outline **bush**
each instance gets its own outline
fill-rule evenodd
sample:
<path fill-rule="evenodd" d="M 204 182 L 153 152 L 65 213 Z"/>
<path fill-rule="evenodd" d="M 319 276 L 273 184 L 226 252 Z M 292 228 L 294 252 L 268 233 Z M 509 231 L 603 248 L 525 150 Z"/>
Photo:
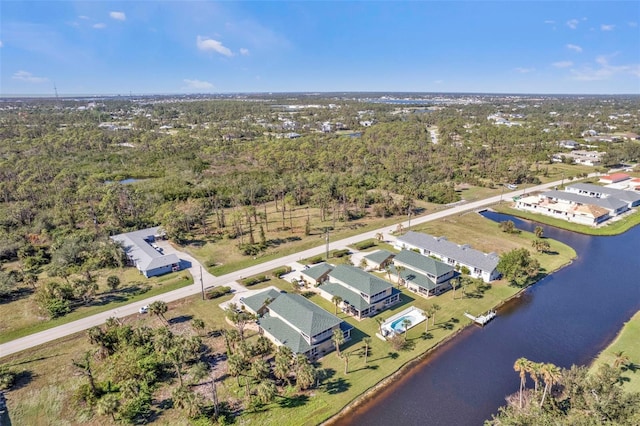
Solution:
<path fill-rule="evenodd" d="M 324 260 L 323 256 L 315 256 L 317 257 L 310 258 L 308 262 L 308 263 L 313 264 L 315 264 L 323 262 Z"/>
<path fill-rule="evenodd" d="M 335 258 L 340 258 L 345 256 L 349 254 L 350 251 L 347 249 L 341 249 L 343 250 L 338 250 L 334 251 L 332 256 Z"/>
<path fill-rule="evenodd" d="M 216 287 L 207 291 L 206 294 L 207 299 L 212 299 L 220 297 L 231 292 L 231 287 L 225 286 L 221 287 Z"/>
<path fill-rule="evenodd" d="M 249 278 L 242 280 L 242 284 L 246 286 L 252 286 L 262 282 L 268 281 L 269 279 L 267 276 L 263 275 L 261 276 L 260 276 Z"/>
<path fill-rule="evenodd" d="M 355 244 L 355 246 L 358 250 L 362 250 L 376 246 L 376 245 L 375 241 L 371 240 L 369 240 Z"/>
<path fill-rule="evenodd" d="M 204 264 L 208 268 L 216 266 L 216 262 L 212 259 L 208 260 L 206 260 Z"/>
<path fill-rule="evenodd" d="M 279 268 L 273 271 L 272 274 L 274 277 L 279 278 L 283 275 L 291 271 L 292 270 L 291 267 L 287 266 L 285 267 Z"/>

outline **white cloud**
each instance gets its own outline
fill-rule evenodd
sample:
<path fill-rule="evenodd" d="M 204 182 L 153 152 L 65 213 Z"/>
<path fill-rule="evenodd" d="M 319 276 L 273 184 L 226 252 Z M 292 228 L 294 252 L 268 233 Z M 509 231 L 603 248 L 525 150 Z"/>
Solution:
<path fill-rule="evenodd" d="M 106 24 L 102 23 L 97 23 L 92 26 L 95 29 L 102 29 L 106 28 Z"/>
<path fill-rule="evenodd" d="M 81 15 L 77 17 L 80 19 L 83 20 L 87 20 L 91 19 L 87 16 L 85 15 Z"/>
<path fill-rule="evenodd" d="M 602 31 L 613 31 L 615 27 L 615 25 L 606 24 L 602 24 L 600 27 Z"/>
<path fill-rule="evenodd" d="M 194 80 L 188 79 L 184 79 L 183 81 L 186 85 L 186 87 L 183 87 L 183 90 L 209 90 L 214 88 L 214 85 L 212 83 L 195 79 Z"/>
<path fill-rule="evenodd" d="M 434 83 L 438 85 L 440 85 L 444 83 L 444 80 L 435 80 Z"/>
<path fill-rule="evenodd" d="M 244 56 L 248 56 L 250 54 L 249 49 L 245 48 L 241 48 L 240 50 L 240 54 Z"/>
<path fill-rule="evenodd" d="M 124 12 L 116 11 L 111 11 L 109 14 L 110 17 L 115 20 L 124 21 L 126 20 L 126 16 Z"/>
<path fill-rule="evenodd" d="M 39 77 L 35 76 L 31 73 L 26 71 L 17 71 L 17 72 L 13 74 L 12 79 L 25 82 L 32 83 L 43 83 L 48 81 L 48 78 L 44 77 Z"/>
<path fill-rule="evenodd" d="M 514 70 L 520 73 L 529 73 L 535 71 L 535 68 L 528 68 L 518 67 Z"/>
<path fill-rule="evenodd" d="M 572 19 L 568 21 L 567 20 L 566 24 L 569 28 L 574 29 L 576 29 L 578 25 L 579 21 L 576 19 Z"/>
<path fill-rule="evenodd" d="M 0 48 L 4 47 L 3 46 L 3 43 L 0 39 Z"/>
<path fill-rule="evenodd" d="M 567 68 L 572 66 L 573 64 L 573 62 L 569 61 L 561 61 L 551 64 L 555 67 L 560 68 Z"/>
<path fill-rule="evenodd" d="M 610 59 L 616 56 L 616 54 L 611 55 L 599 55 L 595 60 L 598 66 L 597 68 L 586 66 L 579 70 L 571 70 L 573 75 L 576 80 L 586 81 L 607 80 L 617 75 L 626 74 L 630 74 L 640 78 L 640 64 L 618 65 L 614 65 L 610 64 Z"/>
<path fill-rule="evenodd" d="M 581 47 L 577 45 L 571 44 L 567 44 L 566 47 L 567 48 L 576 52 L 581 52 L 583 51 L 582 47 Z"/>
<path fill-rule="evenodd" d="M 632 22 L 628 22 L 628 26 L 633 27 L 637 27 L 638 25 L 638 23 L 634 21 L 630 21 Z"/>
<path fill-rule="evenodd" d="M 549 24 L 551 25 L 557 23 L 553 20 L 545 20 L 544 22 L 545 24 Z"/>
<path fill-rule="evenodd" d="M 197 36 L 196 44 L 198 49 L 204 51 L 214 51 L 222 55 L 230 57 L 234 55 L 231 50 L 223 45 L 221 42 L 213 39 L 205 38 L 201 36 Z"/>

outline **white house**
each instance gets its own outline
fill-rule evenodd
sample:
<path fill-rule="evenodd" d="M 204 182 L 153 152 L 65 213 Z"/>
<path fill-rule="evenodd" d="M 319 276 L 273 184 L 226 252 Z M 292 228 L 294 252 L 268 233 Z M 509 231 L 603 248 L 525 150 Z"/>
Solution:
<path fill-rule="evenodd" d="M 495 253 L 485 253 L 472 248 L 468 245 L 459 245 L 449 241 L 444 237 L 436 237 L 426 234 L 410 231 L 396 239 L 395 247 L 399 249 L 415 249 L 425 256 L 432 256 L 453 267 L 460 270 L 464 267 L 468 269 L 471 276 L 477 278 L 483 279 L 483 281 L 488 282 L 498 279 L 501 275 L 496 269 L 500 257 Z"/>
<path fill-rule="evenodd" d="M 161 249 L 154 243 L 158 235 L 159 227 L 150 228 L 111 236 L 110 238 L 118 243 L 123 247 L 129 263 L 134 266 L 147 278 L 160 275 L 174 271 L 180 270 L 181 266 L 180 260 L 176 254 L 163 254 Z"/>

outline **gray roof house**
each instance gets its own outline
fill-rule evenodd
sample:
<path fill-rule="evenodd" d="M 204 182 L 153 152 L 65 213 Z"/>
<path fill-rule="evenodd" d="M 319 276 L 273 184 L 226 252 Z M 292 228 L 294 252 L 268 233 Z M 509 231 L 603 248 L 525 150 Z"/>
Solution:
<path fill-rule="evenodd" d="M 426 256 L 432 256 L 453 267 L 459 269 L 466 267 L 472 277 L 484 279 L 482 281 L 489 282 L 498 279 L 501 274 L 496 270 L 499 260 L 499 256 L 495 253 L 486 253 L 472 248 L 468 245 L 459 245 L 449 241 L 444 237 L 436 237 L 426 234 L 409 231 L 404 235 L 397 238 L 395 245 L 397 249 L 414 249 Z"/>
<path fill-rule="evenodd" d="M 611 217 L 617 216 L 629 209 L 628 203 L 617 198 L 609 196 L 605 197 L 600 197 L 585 195 L 582 193 L 568 191 L 552 190 L 541 193 L 541 196 L 545 198 L 561 202 L 565 202 L 570 204 L 583 205 L 589 205 L 589 204 L 606 209 Z"/>
<path fill-rule="evenodd" d="M 400 301 L 400 291 L 396 289 L 387 281 L 355 267 L 347 265 L 337 265 L 329 274 L 329 281 L 319 286 L 320 295 L 329 301 L 333 301 L 335 296 L 339 298 L 342 311 L 360 319 L 370 316 L 395 304 Z"/>
<path fill-rule="evenodd" d="M 451 279 L 459 275 L 452 266 L 446 264 L 438 260 L 431 258 L 410 250 L 403 250 L 394 257 L 394 266 L 393 271 L 400 283 L 405 285 L 410 290 L 426 297 L 439 294 L 451 288 Z"/>
<path fill-rule="evenodd" d="M 258 321 L 260 331 L 274 343 L 278 346 L 284 345 L 288 347 L 295 353 L 305 354 L 311 359 L 315 359 L 333 350 L 332 337 L 335 329 L 341 330 L 346 340 L 350 339 L 350 332 L 353 327 L 339 318 L 323 309 L 302 296 L 296 294 L 282 293 L 267 306 L 267 312 Z"/>
<path fill-rule="evenodd" d="M 566 192 L 570 192 L 597 198 L 613 198 L 627 203 L 628 207 L 631 208 L 636 207 L 640 205 L 640 194 L 636 191 L 632 191 L 606 187 L 592 184 L 582 183 L 575 183 L 577 184 L 570 185 L 565 188 Z"/>
<path fill-rule="evenodd" d="M 164 274 L 174 271 L 179 271 L 181 266 L 180 260 L 176 254 L 163 254 L 160 248 L 155 245 L 155 240 L 159 233 L 159 226 L 117 235 L 109 237 L 114 241 L 120 244 L 123 248 L 130 264 L 134 266 L 147 278 Z"/>

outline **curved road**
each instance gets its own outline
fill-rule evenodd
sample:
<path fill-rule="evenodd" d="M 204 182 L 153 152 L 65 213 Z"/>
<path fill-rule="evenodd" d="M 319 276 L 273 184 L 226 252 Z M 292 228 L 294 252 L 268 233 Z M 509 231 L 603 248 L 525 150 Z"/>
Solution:
<path fill-rule="evenodd" d="M 194 258 L 183 252 L 177 252 L 168 244 L 163 244 L 165 253 L 176 252 L 181 259 L 191 262 L 190 272 L 194 279 L 195 284 L 110 310 L 11 341 L 0 345 L 0 358 L 30 348 L 103 324 L 110 316 L 119 318 L 139 313 L 137 309 L 159 299 L 168 303 L 197 294 L 201 292 L 200 276 L 202 270 L 202 283 L 205 288 L 224 285 L 232 287 L 236 293 L 247 289 L 234 281 L 242 277 L 247 277 L 263 273 L 291 262 L 325 253 L 326 247 L 323 245 L 256 265 L 223 276 L 215 277 L 211 274 Z M 466 203 L 459 203 L 453 207 L 429 214 L 411 219 L 411 224 L 416 225 L 468 211 L 482 208 L 524 193 L 543 190 L 562 184 L 557 181 L 505 193 L 478 201 Z M 390 227 L 386 227 L 370 231 L 337 241 L 330 242 L 330 249 L 343 249 L 347 246 L 369 238 L 374 238 L 377 233 L 388 234 Z M 406 228 L 410 225 L 408 220 L 401 224 Z M 596 176 L 595 172 L 589 176 Z"/>

